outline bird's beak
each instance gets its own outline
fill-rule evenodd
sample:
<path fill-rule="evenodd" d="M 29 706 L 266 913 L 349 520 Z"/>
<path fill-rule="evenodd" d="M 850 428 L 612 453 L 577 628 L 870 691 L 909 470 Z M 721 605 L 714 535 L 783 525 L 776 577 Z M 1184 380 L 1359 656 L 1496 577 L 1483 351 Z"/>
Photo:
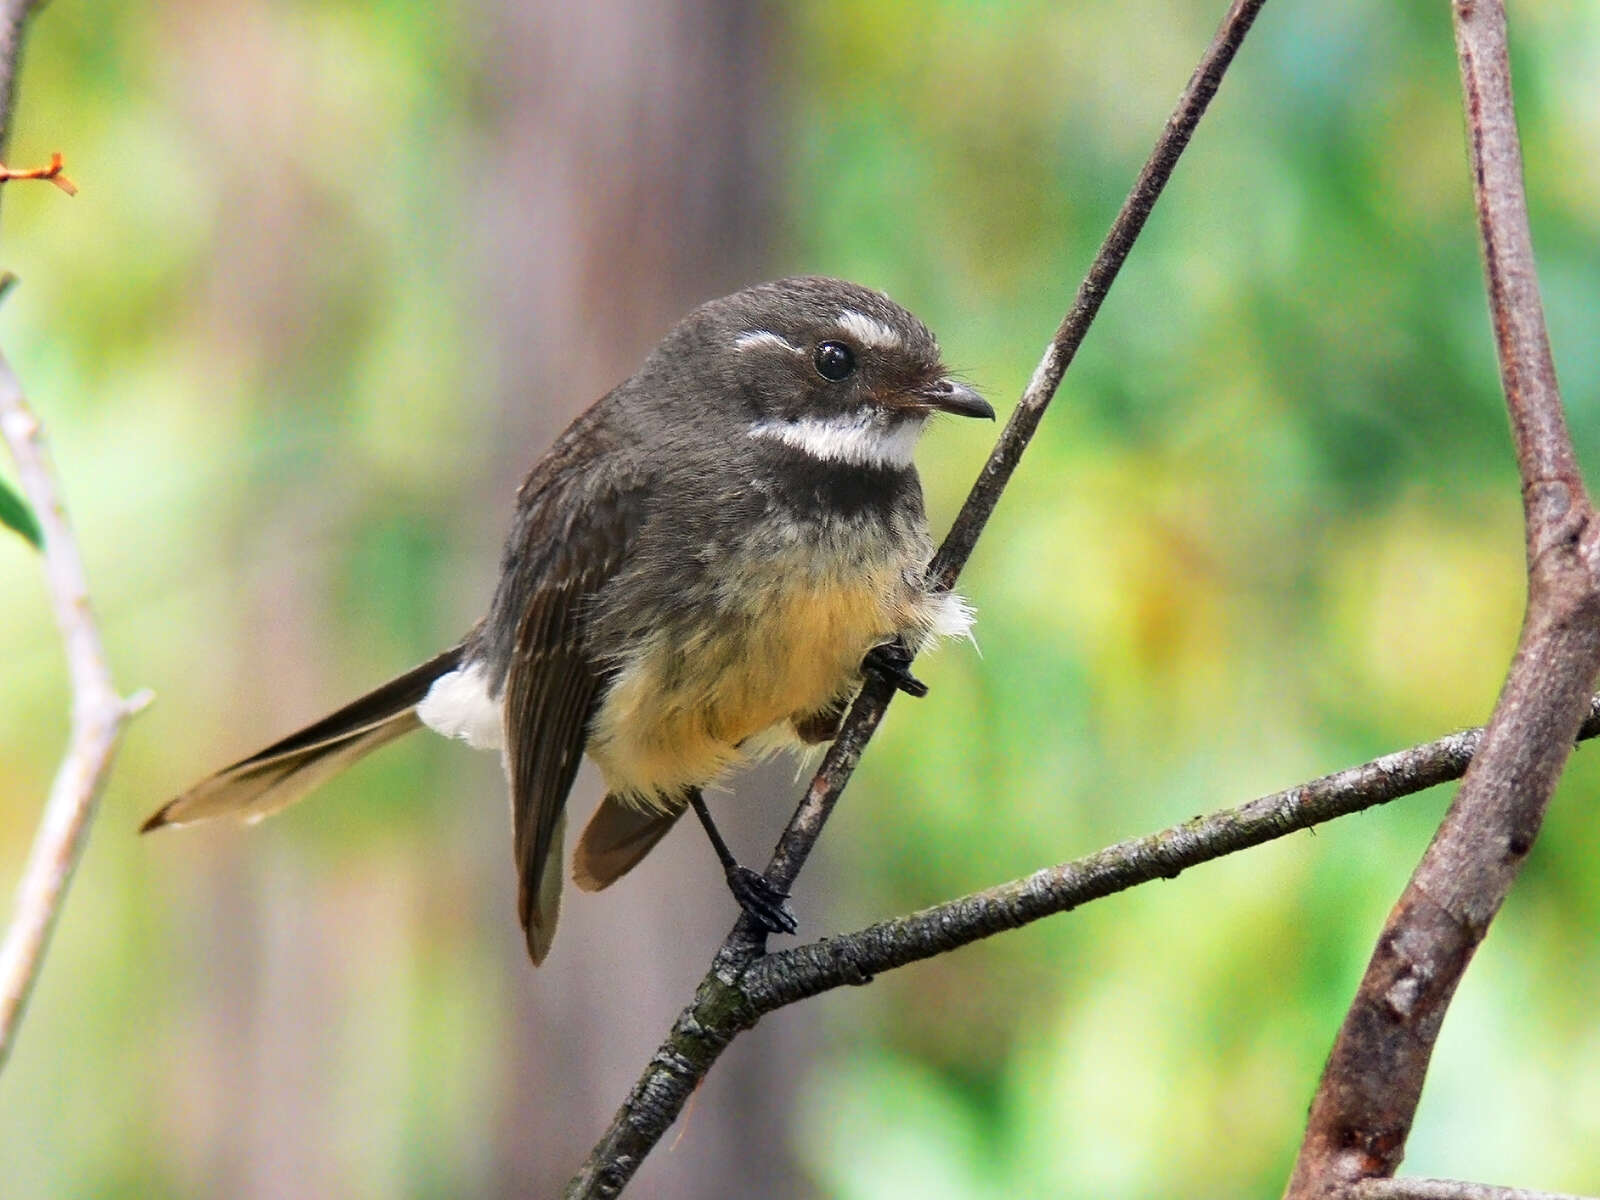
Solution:
<path fill-rule="evenodd" d="M 918 399 L 934 410 L 964 417 L 995 419 L 996 414 L 991 405 L 973 389 L 948 378 L 941 378 L 917 390 Z"/>

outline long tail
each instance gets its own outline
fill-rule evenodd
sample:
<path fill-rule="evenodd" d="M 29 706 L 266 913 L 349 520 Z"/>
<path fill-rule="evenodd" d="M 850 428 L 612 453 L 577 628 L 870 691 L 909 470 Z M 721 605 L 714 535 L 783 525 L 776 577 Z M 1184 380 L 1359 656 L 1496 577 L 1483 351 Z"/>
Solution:
<path fill-rule="evenodd" d="M 319 721 L 214 774 L 164 805 L 142 824 L 141 832 L 230 814 L 253 822 L 293 803 L 365 755 L 420 726 L 415 709 L 438 677 L 458 667 L 464 647 L 458 646 L 388 682 Z"/>

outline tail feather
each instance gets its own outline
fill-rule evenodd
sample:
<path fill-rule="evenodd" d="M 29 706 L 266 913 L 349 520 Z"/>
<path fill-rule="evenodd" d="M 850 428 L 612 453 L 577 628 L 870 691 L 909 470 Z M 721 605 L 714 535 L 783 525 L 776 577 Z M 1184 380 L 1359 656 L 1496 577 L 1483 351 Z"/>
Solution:
<path fill-rule="evenodd" d="M 643 809 L 615 795 L 607 795 L 584 830 L 574 854 L 573 875 L 578 886 L 585 891 L 601 891 L 633 868 L 670 830 L 684 811 L 684 807 L 666 811 Z"/>
<path fill-rule="evenodd" d="M 141 832 L 230 814 L 254 822 L 296 801 L 370 752 L 420 726 L 415 709 L 435 680 L 458 665 L 464 649 L 459 645 L 387 683 L 324 718 L 205 779 L 163 806 L 142 824 Z"/>

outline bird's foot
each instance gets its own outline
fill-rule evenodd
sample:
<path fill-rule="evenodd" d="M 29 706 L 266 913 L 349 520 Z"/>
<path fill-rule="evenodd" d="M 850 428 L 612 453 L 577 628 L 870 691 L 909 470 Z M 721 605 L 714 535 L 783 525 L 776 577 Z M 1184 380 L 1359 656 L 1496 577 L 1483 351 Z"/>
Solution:
<path fill-rule="evenodd" d="M 737 863 L 726 869 L 726 878 L 730 890 L 742 909 L 756 925 L 770 933 L 796 934 L 797 922 L 786 901 L 790 893 L 779 889 L 758 872 Z"/>
<path fill-rule="evenodd" d="M 902 637 L 871 648 L 863 659 L 862 671 L 877 677 L 910 696 L 921 698 L 928 694 L 928 687 L 910 673 L 909 668 L 913 656 Z"/>

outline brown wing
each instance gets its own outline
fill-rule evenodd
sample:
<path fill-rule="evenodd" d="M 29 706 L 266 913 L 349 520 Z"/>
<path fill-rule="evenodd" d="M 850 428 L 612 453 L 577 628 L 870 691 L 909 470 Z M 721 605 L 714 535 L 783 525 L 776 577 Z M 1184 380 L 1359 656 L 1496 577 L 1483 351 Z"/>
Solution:
<path fill-rule="evenodd" d="M 601 677 L 583 652 L 580 616 L 582 604 L 616 564 L 610 560 L 536 592 L 518 631 L 506 683 L 505 704 L 509 777 L 512 791 L 514 850 L 519 872 L 519 912 L 533 961 L 542 961 L 554 932 L 559 900 L 561 841 L 556 835 L 568 793 L 582 757 L 589 718 L 599 698 Z"/>
<path fill-rule="evenodd" d="M 617 458 L 598 453 L 588 462 L 574 462 L 573 430 L 535 471 L 523 488 L 516 526 L 508 546 L 503 580 L 485 633 L 508 661 L 504 689 L 507 764 L 512 794 L 514 850 L 519 875 L 519 914 L 533 962 L 542 962 L 553 936 L 559 909 L 564 805 L 585 747 L 588 722 L 602 695 L 605 673 L 591 658 L 584 637 L 584 620 L 593 596 L 623 563 L 631 537 L 644 517 L 640 480 L 619 466 Z"/>

